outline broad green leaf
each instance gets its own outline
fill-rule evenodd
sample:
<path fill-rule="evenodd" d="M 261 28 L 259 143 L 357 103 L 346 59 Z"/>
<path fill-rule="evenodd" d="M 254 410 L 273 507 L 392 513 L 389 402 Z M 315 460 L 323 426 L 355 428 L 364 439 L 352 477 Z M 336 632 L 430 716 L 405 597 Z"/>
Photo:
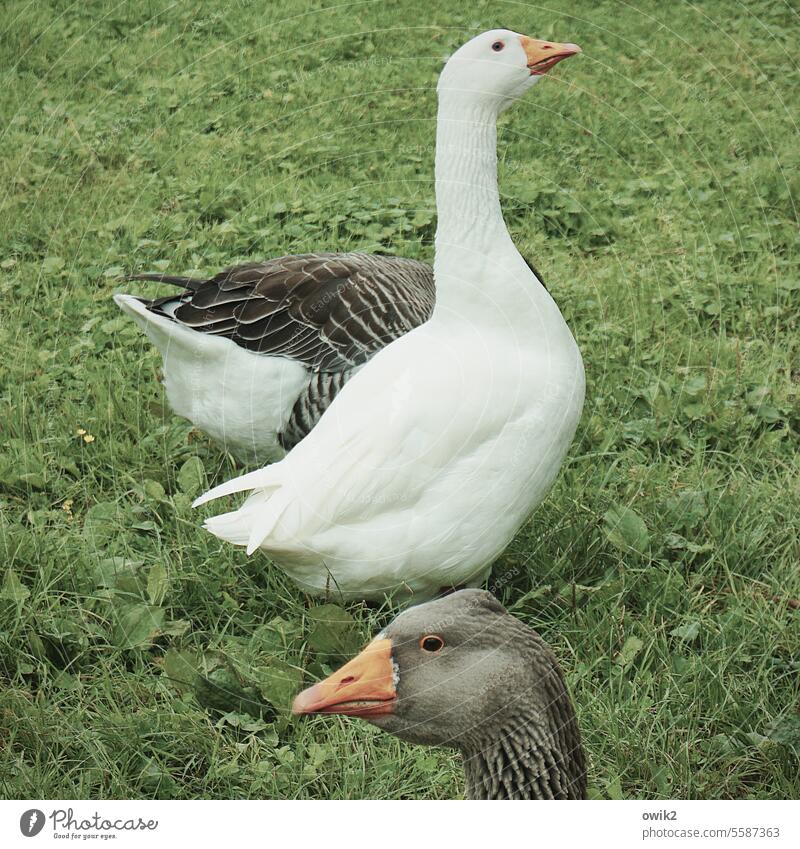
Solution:
<path fill-rule="evenodd" d="M 153 564 L 148 574 L 147 585 L 147 594 L 151 604 L 158 605 L 162 602 L 169 585 L 169 580 L 166 568 L 161 562 Z"/>
<path fill-rule="evenodd" d="M 705 375 L 697 375 L 687 379 L 681 387 L 684 393 L 691 396 L 694 396 L 705 390 L 707 385 L 707 380 Z"/>
<path fill-rule="evenodd" d="M 275 617 L 267 623 L 256 628 L 250 640 L 250 646 L 253 651 L 260 654 L 277 655 L 285 655 L 285 650 L 294 644 L 303 631 L 301 622 L 287 620 L 281 617 Z"/>
<path fill-rule="evenodd" d="M 47 650 L 41 637 L 35 633 L 29 633 L 28 642 L 32 653 L 38 660 L 47 661 Z"/>
<path fill-rule="evenodd" d="M 122 317 L 114 318 L 102 323 L 100 326 L 100 330 L 108 336 L 113 336 L 120 332 L 129 330 L 130 326 L 123 316 Z"/>
<path fill-rule="evenodd" d="M 165 612 L 162 608 L 146 604 L 120 604 L 117 608 L 117 620 L 112 633 L 112 643 L 122 649 L 129 649 L 147 646 L 160 634 L 165 618 Z"/>
<path fill-rule="evenodd" d="M 708 512 L 705 492 L 693 490 L 686 490 L 667 500 L 666 505 L 669 516 L 669 524 L 674 527 L 679 525 L 694 529 L 704 520 Z"/>
<path fill-rule="evenodd" d="M 764 404 L 759 407 L 756 414 L 761 420 L 771 424 L 780 421 L 782 417 L 781 411 L 772 405 Z"/>
<path fill-rule="evenodd" d="M 220 723 L 228 725 L 246 732 L 258 732 L 270 727 L 269 723 L 265 722 L 260 718 L 255 718 L 245 713 L 228 712 L 221 717 Z"/>
<path fill-rule="evenodd" d="M 667 764 L 657 764 L 649 760 L 647 764 L 654 784 L 660 797 L 669 797 L 671 791 L 670 770 Z"/>
<path fill-rule="evenodd" d="M 176 492 L 172 497 L 172 502 L 175 512 L 179 515 L 191 513 L 192 498 L 181 492 Z"/>
<path fill-rule="evenodd" d="M 303 673 L 301 669 L 279 660 L 274 660 L 267 666 L 258 669 L 258 685 L 262 696 L 278 710 L 288 711 L 294 698 L 302 687 Z"/>
<path fill-rule="evenodd" d="M 640 554 L 645 553 L 649 545 L 650 537 L 646 526 L 642 518 L 632 508 L 620 506 L 613 506 L 604 515 L 606 537 L 615 547 L 622 551 L 632 550 Z"/>
<path fill-rule="evenodd" d="M 665 545 L 672 550 L 685 550 L 693 554 L 709 552 L 713 550 L 713 545 L 710 541 L 701 544 L 692 542 L 678 534 L 672 533 L 667 533 L 664 538 Z"/>
<path fill-rule="evenodd" d="M 314 623 L 307 640 L 309 646 L 316 651 L 327 654 L 348 654 L 358 647 L 360 640 L 354 626 L 354 620 L 350 613 L 337 605 L 327 604 L 310 608 L 307 613 L 308 618 Z"/>
<path fill-rule="evenodd" d="M 200 458 L 196 456 L 192 456 L 184 462 L 178 473 L 178 484 L 181 491 L 189 497 L 193 497 L 199 494 L 205 485 L 205 472 L 203 464 Z"/>
<path fill-rule="evenodd" d="M 83 531 L 85 536 L 90 543 L 98 547 L 103 545 L 112 539 L 119 533 L 123 520 L 123 512 L 117 502 L 100 502 L 90 507 L 84 520 Z"/>
<path fill-rule="evenodd" d="M 257 717 L 261 716 L 268 707 L 253 688 L 243 686 L 231 668 L 224 666 L 215 670 L 207 676 L 199 676 L 195 684 L 195 694 L 198 700 L 205 708 L 225 713 L 229 712 L 242 713 Z"/>
<path fill-rule="evenodd" d="M 767 728 L 766 733 L 768 739 L 776 743 L 794 747 L 800 751 L 800 714 L 796 713 L 789 713 L 773 720 Z"/>
<path fill-rule="evenodd" d="M 43 274 L 53 274 L 62 270 L 65 264 L 64 259 L 59 256 L 49 256 L 44 259 L 42 263 L 42 270 Z"/>
<path fill-rule="evenodd" d="M 161 628 L 161 635 L 178 636 L 182 636 L 189 631 L 191 624 L 188 620 L 179 619 L 166 622 L 166 624 Z"/>
<path fill-rule="evenodd" d="M 166 494 L 163 486 L 157 481 L 150 479 L 146 479 L 143 483 L 143 490 L 146 495 L 153 500 L 160 501 L 164 499 Z"/>
<path fill-rule="evenodd" d="M 181 688 L 193 688 L 200 677 L 197 658 L 193 652 L 171 648 L 165 654 L 162 667 L 164 675 Z"/>
<path fill-rule="evenodd" d="M 144 562 L 121 557 L 110 557 L 100 561 L 94 571 L 95 579 L 99 587 L 107 589 L 121 595 L 143 596 L 144 590 L 144 578 L 140 570 Z"/>
<path fill-rule="evenodd" d="M 53 681 L 53 686 L 57 689 L 64 691 L 72 691 L 80 688 L 80 681 L 75 675 L 63 670 L 55 674 Z"/>
<path fill-rule="evenodd" d="M 5 575 L 0 593 L 1 598 L 20 603 L 24 602 L 29 597 L 30 592 L 26 586 L 22 583 L 14 571 L 9 569 Z"/>
<path fill-rule="evenodd" d="M 156 798 L 172 798 L 175 793 L 175 783 L 168 770 L 163 767 L 155 758 L 148 758 L 143 768 L 139 774 L 139 780 L 143 786 L 147 787 L 149 792 L 153 794 Z"/>
<path fill-rule="evenodd" d="M 41 490 L 45 488 L 45 483 L 44 478 L 41 474 L 34 472 L 26 472 L 28 473 L 23 473 L 18 476 L 18 482 L 33 489 Z"/>
<path fill-rule="evenodd" d="M 616 776 L 607 782 L 606 791 L 609 799 L 616 800 L 623 800 L 625 797 L 621 785 L 620 777 Z"/>
<path fill-rule="evenodd" d="M 692 621 L 677 627 L 670 631 L 670 635 L 677 637 L 687 642 L 693 641 L 700 633 L 701 626 L 699 621 Z"/>
<path fill-rule="evenodd" d="M 747 393 L 746 398 L 748 405 L 755 409 L 761 406 L 771 394 L 771 388 L 767 385 L 762 385 L 753 389 Z"/>
<path fill-rule="evenodd" d="M 626 639 L 615 660 L 615 663 L 622 666 L 623 670 L 628 669 L 643 648 L 643 641 L 639 638 L 635 636 L 631 636 Z"/>

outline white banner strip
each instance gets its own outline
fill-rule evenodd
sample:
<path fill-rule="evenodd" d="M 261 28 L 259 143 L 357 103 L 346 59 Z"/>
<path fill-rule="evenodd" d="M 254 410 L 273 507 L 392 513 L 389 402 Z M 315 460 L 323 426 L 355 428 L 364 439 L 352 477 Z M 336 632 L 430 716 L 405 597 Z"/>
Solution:
<path fill-rule="evenodd" d="M 27 801 L 0 801 L 0 847 L 34 846 L 57 841 L 174 849 L 181 847 L 246 847 L 300 849 L 315 843 L 330 849 L 426 849 L 433 846 L 497 846 L 504 843 L 517 849 L 560 849 L 573 846 L 622 848 L 635 846 L 784 847 L 800 847 L 800 804 L 796 801 L 719 801 L 663 802 L 613 801 L 504 803 L 489 810 L 484 802 L 176 801 Z"/>

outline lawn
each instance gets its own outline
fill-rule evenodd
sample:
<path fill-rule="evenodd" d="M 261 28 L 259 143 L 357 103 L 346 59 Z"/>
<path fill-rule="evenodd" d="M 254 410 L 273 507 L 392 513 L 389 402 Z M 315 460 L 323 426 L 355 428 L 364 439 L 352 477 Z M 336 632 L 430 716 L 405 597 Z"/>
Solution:
<path fill-rule="evenodd" d="M 784 3 L 551 0 L 547 5 L 457 0 L 335 3 L 330 0 L 147 2 L 5 0 L 0 25 L 0 363 L 0 796 L 29 798 L 454 797 L 463 793 L 455 754 L 405 745 L 356 720 L 335 717 L 296 721 L 285 710 L 294 691 L 332 669 L 393 614 L 391 609 L 305 598 L 262 554 L 251 558 L 203 532 L 190 500 L 204 487 L 237 473 L 235 461 L 164 407 L 157 354 L 110 299 L 116 291 L 164 292 L 163 286 L 120 283 L 119 274 L 136 271 L 209 272 L 238 261 L 317 249 L 364 249 L 432 260 L 435 81 L 445 55 L 475 33 L 500 25 L 539 37 L 578 42 L 586 54 L 563 65 L 500 120 L 500 183 L 506 220 L 519 248 L 539 268 L 584 351 L 588 398 L 573 450 L 551 494 L 496 565 L 491 588 L 552 644 L 567 673 L 589 755 L 591 793 L 600 798 L 797 798 L 800 794 L 800 410 L 800 276 L 798 272 L 798 14 Z"/>

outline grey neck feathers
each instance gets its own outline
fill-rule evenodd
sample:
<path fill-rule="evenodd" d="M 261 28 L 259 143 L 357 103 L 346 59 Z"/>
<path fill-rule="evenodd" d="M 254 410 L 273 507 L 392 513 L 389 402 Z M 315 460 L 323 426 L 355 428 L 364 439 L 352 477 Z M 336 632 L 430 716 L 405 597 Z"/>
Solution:
<path fill-rule="evenodd" d="M 543 726 L 528 723 L 500 728 L 496 737 L 477 750 L 464 752 L 467 799 L 515 799 L 519 800 L 548 799 L 581 799 L 586 797 L 586 774 L 582 748 L 578 735 L 566 734 L 567 740 L 555 744 L 552 733 Z"/>
<path fill-rule="evenodd" d="M 541 639 L 535 634 L 536 651 L 530 671 L 532 686 L 530 692 L 520 691 L 514 704 L 492 723 L 461 743 L 465 767 L 467 797 L 471 799 L 582 799 L 586 797 L 586 766 L 577 719 L 557 662 Z"/>

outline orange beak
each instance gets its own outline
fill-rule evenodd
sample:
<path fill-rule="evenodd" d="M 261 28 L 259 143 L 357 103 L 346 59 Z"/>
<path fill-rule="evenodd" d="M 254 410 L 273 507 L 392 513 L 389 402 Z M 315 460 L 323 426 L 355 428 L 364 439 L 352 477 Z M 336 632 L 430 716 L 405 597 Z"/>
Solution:
<path fill-rule="evenodd" d="M 392 645 L 390 639 L 375 639 L 363 651 L 326 679 L 301 692 L 293 702 L 292 711 L 295 715 L 320 713 L 367 717 L 389 714 L 393 711 L 396 695 L 392 657 Z"/>
<path fill-rule="evenodd" d="M 527 57 L 527 64 L 532 75 L 542 75 L 546 73 L 560 61 L 582 52 L 578 45 L 570 43 L 556 43 L 533 39 L 526 36 L 521 36 L 520 41 Z"/>

